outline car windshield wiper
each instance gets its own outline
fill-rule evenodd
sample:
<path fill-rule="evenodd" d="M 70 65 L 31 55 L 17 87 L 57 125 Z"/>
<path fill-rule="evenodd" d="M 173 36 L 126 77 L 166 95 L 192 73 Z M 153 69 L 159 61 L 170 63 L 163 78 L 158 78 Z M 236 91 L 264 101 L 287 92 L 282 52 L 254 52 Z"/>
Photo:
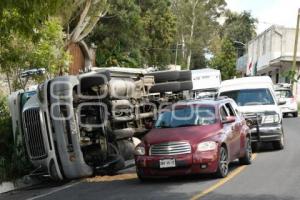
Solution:
<path fill-rule="evenodd" d="M 199 126 L 202 124 L 181 124 L 183 125 L 179 125 L 172 128 L 182 127 L 195 126 Z"/>
<path fill-rule="evenodd" d="M 156 128 L 173 128 L 173 127 L 165 125 L 161 125 L 159 126 L 154 127 Z"/>

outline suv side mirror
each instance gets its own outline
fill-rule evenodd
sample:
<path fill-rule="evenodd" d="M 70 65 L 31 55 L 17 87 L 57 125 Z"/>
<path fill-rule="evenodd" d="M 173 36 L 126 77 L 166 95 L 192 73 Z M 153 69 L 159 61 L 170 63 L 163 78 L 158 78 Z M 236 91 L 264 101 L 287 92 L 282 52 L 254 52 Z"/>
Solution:
<path fill-rule="evenodd" d="M 236 121 L 236 117 L 234 116 L 230 116 L 226 117 L 226 119 L 221 122 L 224 124 L 232 123 Z"/>
<path fill-rule="evenodd" d="M 282 98 L 281 97 L 278 101 L 278 105 L 282 105 L 286 104 L 286 100 L 285 100 Z"/>

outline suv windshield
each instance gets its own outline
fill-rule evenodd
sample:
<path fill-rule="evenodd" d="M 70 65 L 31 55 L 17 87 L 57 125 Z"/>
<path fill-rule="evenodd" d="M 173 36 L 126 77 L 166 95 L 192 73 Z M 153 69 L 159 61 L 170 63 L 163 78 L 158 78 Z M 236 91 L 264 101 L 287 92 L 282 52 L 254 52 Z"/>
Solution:
<path fill-rule="evenodd" d="M 155 125 L 156 128 L 172 128 L 190 126 L 195 126 L 208 125 L 216 123 L 216 118 L 215 111 L 214 107 L 184 107 L 182 108 L 166 111 L 160 114 L 158 119 Z"/>
<path fill-rule="evenodd" d="M 275 93 L 277 98 L 292 98 L 293 96 L 291 91 L 289 90 L 276 90 Z"/>
<path fill-rule="evenodd" d="M 239 90 L 223 92 L 219 95 L 222 96 L 227 96 L 235 100 L 238 106 L 242 106 L 261 105 L 274 105 L 274 100 L 269 90 L 270 89 L 247 89 L 243 90 Z"/>

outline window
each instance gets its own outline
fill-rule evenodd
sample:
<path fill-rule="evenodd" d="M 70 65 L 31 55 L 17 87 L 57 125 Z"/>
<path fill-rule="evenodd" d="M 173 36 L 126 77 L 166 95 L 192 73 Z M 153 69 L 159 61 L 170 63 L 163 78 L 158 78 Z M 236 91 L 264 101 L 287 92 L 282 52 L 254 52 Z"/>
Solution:
<path fill-rule="evenodd" d="M 225 106 L 230 116 L 236 116 L 236 115 L 230 103 L 226 103 Z"/>
<path fill-rule="evenodd" d="M 228 116 L 227 112 L 224 106 L 223 105 L 220 109 L 221 120 L 224 121 L 225 121 L 227 116 Z"/>
<path fill-rule="evenodd" d="M 231 91 L 222 92 L 220 95 L 221 96 L 227 96 L 231 98 L 236 102 L 238 106 L 243 106 L 262 105 L 274 105 L 275 103 L 273 98 L 268 88 L 263 88 L 259 89 L 247 89 Z"/>
<path fill-rule="evenodd" d="M 187 107 L 175 108 L 176 109 L 166 111 L 160 114 L 156 123 L 155 127 L 158 128 L 174 128 L 178 127 L 197 126 L 210 125 L 216 123 L 215 107 L 205 106 L 201 107 L 193 106 L 185 106 Z"/>

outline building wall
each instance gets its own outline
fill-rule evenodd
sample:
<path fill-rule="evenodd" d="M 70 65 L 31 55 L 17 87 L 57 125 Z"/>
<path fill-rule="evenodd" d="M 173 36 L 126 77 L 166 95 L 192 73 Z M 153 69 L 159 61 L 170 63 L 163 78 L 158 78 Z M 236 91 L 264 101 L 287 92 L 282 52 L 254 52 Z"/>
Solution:
<path fill-rule="evenodd" d="M 286 68 L 286 66 L 291 66 L 292 61 L 293 57 L 294 46 L 295 34 L 295 29 L 291 28 L 287 28 L 280 26 L 276 26 L 274 25 L 262 33 L 252 40 L 247 44 L 247 49 L 246 62 L 245 60 L 245 56 L 238 59 L 237 64 L 237 70 L 242 72 L 245 71 L 249 75 L 253 75 L 254 71 L 247 70 L 251 62 L 252 66 L 257 66 L 257 71 L 259 75 L 267 73 L 266 70 L 273 71 L 277 70 L 279 68 Z M 300 61 L 300 38 L 298 44 L 297 61 Z M 286 62 L 283 67 L 282 61 Z M 247 68 L 242 70 L 241 67 Z"/>
<path fill-rule="evenodd" d="M 71 63 L 69 67 L 69 74 L 75 75 L 80 73 L 79 72 L 84 70 L 85 64 L 85 60 L 84 55 L 79 44 L 75 43 L 73 43 L 69 45 L 68 49 L 72 59 Z"/>

